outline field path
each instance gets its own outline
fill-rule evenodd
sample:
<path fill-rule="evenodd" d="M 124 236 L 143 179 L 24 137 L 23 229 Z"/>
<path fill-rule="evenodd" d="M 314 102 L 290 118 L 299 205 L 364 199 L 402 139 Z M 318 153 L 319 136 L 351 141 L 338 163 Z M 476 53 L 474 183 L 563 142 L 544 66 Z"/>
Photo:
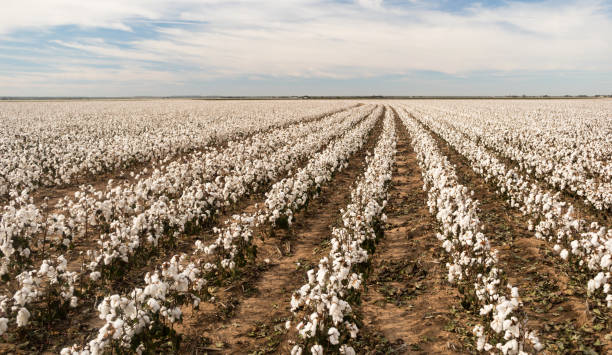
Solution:
<path fill-rule="evenodd" d="M 455 316 L 451 311 L 454 306 L 458 305 L 460 299 L 457 290 L 446 282 L 446 271 L 440 257 L 441 248 L 436 237 L 436 221 L 428 211 L 426 193 L 422 190 L 423 184 L 415 153 L 412 149 L 409 136 L 404 126 L 398 118 L 395 125 L 398 132 L 396 163 L 389 192 L 388 204 L 385 210 L 388 218 L 384 236 L 377 248 L 372 261 L 373 273 L 368 280 L 366 293 L 362 310 L 366 332 L 381 333 L 391 344 L 391 349 L 397 353 L 415 352 L 432 353 L 458 353 L 461 349 L 461 342 L 454 333 L 444 330 Z"/>

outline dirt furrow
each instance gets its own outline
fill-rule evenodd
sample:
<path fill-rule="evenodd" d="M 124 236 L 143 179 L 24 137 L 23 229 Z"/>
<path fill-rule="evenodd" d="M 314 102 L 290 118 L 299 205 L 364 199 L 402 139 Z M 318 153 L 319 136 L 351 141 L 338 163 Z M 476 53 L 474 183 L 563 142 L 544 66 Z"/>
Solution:
<path fill-rule="evenodd" d="M 331 234 L 331 227 L 341 221 L 340 209 L 348 203 L 352 184 L 363 171 L 367 152 L 372 151 L 383 127 L 380 117 L 364 148 L 350 159 L 348 167 L 335 175 L 331 183 L 323 187 L 318 198 L 310 203 L 308 209 L 296 214 L 296 221 L 289 230 L 276 229 L 273 236 L 267 236 L 264 241 L 258 240 L 257 264 L 244 274 L 241 281 L 218 291 L 221 302 L 203 305 L 184 321 L 181 331 L 186 337 L 181 350 L 185 353 L 202 353 L 211 349 L 230 354 L 244 354 L 259 351 L 263 353 L 274 352 L 287 353 L 290 348 L 285 349 L 281 344 L 285 337 L 284 323 L 291 317 L 289 301 L 294 290 L 305 282 L 305 274 L 328 250 L 328 238 Z"/>
<path fill-rule="evenodd" d="M 396 158 L 396 163 L 390 188 L 390 195 L 385 212 L 388 217 L 384 237 L 378 246 L 372 262 L 373 273 L 367 283 L 367 290 L 362 307 L 365 328 L 364 333 L 381 333 L 389 343 L 387 350 L 397 353 L 464 353 L 459 335 L 450 331 L 457 316 L 453 309 L 459 305 L 460 299 L 457 290 L 446 281 L 446 272 L 441 255 L 441 249 L 435 235 L 437 230 L 435 218 L 429 213 L 426 194 L 423 190 L 423 183 L 415 154 L 411 147 L 409 136 L 401 121 L 397 120 L 398 140 Z"/>
<path fill-rule="evenodd" d="M 491 241 L 493 248 L 499 250 L 499 265 L 506 273 L 511 284 L 518 287 L 528 319 L 528 328 L 536 330 L 545 346 L 544 353 L 560 354 L 575 351 L 600 351 L 605 342 L 606 317 L 598 310 L 599 316 L 589 310 L 586 293 L 584 276 L 571 269 L 558 258 L 547 243 L 533 237 L 533 233 L 528 230 L 528 218 L 522 215 L 518 210 L 510 208 L 496 192 L 495 186 L 489 184 L 471 169 L 468 161 L 437 134 L 429 130 L 437 142 L 441 150 L 455 166 L 460 182 L 474 191 L 474 197 L 480 202 L 479 215 L 485 233 Z"/>

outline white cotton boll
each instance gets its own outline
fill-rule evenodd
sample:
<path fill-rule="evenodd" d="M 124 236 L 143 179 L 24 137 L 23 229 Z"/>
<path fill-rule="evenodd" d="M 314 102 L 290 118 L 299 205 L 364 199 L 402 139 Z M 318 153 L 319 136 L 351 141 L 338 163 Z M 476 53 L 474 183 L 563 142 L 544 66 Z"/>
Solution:
<path fill-rule="evenodd" d="M 489 304 L 484 306 L 480 309 L 480 315 L 482 315 L 483 316 L 488 314 L 493 309 L 494 305 L 493 304 Z"/>
<path fill-rule="evenodd" d="M 6 318 L 0 318 L 0 336 L 5 333 L 8 328 L 8 321 L 10 321 Z"/>
<path fill-rule="evenodd" d="M 41 274 L 45 274 L 47 273 L 49 269 L 49 265 L 47 261 L 48 260 L 44 260 L 40 267 L 39 272 Z"/>
<path fill-rule="evenodd" d="M 486 343 L 486 338 L 483 336 L 478 336 L 476 344 L 477 346 L 477 350 L 479 351 L 483 351 L 485 347 Z"/>
<path fill-rule="evenodd" d="M 115 330 L 118 330 L 123 328 L 124 322 L 122 319 L 116 319 L 116 320 L 112 322 L 112 325 Z"/>
<path fill-rule="evenodd" d="M 295 345 L 291 350 L 291 355 L 302 355 L 303 350 L 301 346 Z"/>
<path fill-rule="evenodd" d="M 307 271 L 306 274 L 308 277 L 308 282 L 309 284 L 313 284 L 315 281 L 315 273 L 314 269 L 311 269 Z"/>
<path fill-rule="evenodd" d="M 580 244 L 579 243 L 577 240 L 573 240 L 570 244 L 573 253 L 576 254 L 576 252 L 578 249 Z"/>
<path fill-rule="evenodd" d="M 560 256 L 563 260 L 567 260 L 569 254 L 567 250 L 565 249 L 564 249 L 560 252 Z"/>
<path fill-rule="evenodd" d="M 520 297 L 519 296 L 518 288 L 516 287 L 510 287 L 511 291 L 511 297 L 516 298 Z"/>
<path fill-rule="evenodd" d="M 313 346 L 312 346 L 310 350 L 312 355 L 323 355 L 323 347 L 321 345 L 317 344 Z"/>
<path fill-rule="evenodd" d="M 515 324 L 511 326 L 506 330 L 504 338 L 508 340 L 508 339 L 517 338 L 520 336 L 520 330 L 519 326 Z"/>
<path fill-rule="evenodd" d="M 22 307 L 19 311 L 17 315 L 16 320 L 18 327 L 22 327 L 27 325 L 29 321 L 30 315 L 30 313 L 26 308 Z"/>
<path fill-rule="evenodd" d="M 588 281 L 587 286 L 588 292 L 589 294 L 595 291 L 599 286 L 595 281 L 595 280 L 592 279 Z"/>
<path fill-rule="evenodd" d="M 361 279 L 358 274 L 353 273 L 350 278 L 349 282 L 348 287 L 354 289 L 359 289 L 359 288 L 361 284 Z"/>
<path fill-rule="evenodd" d="M 356 353 L 354 349 L 352 347 L 345 344 L 343 344 L 340 348 L 339 350 L 341 354 L 346 355 L 355 355 Z"/>
<path fill-rule="evenodd" d="M 600 264 L 601 267 L 605 269 L 609 267 L 612 263 L 611 255 L 609 254 L 605 254 L 602 258 Z"/>
<path fill-rule="evenodd" d="M 154 311 L 152 312 L 157 312 L 160 308 L 160 306 L 156 299 L 150 298 L 149 299 L 147 302 L 147 305 Z"/>
<path fill-rule="evenodd" d="M 339 338 L 340 334 L 338 330 L 334 327 L 331 327 L 328 331 L 328 336 L 329 341 L 332 345 L 336 345 L 339 344 Z"/>
<path fill-rule="evenodd" d="M 359 331 L 359 330 L 356 324 L 346 322 L 348 323 L 345 323 L 347 330 L 349 330 L 351 338 L 356 338 Z"/>
<path fill-rule="evenodd" d="M 503 329 L 503 319 L 502 321 L 499 317 L 495 317 L 490 324 L 491 329 L 493 329 L 496 333 L 500 333 Z"/>
<path fill-rule="evenodd" d="M 92 281 L 96 281 L 101 278 L 101 273 L 97 271 L 91 272 L 89 276 Z"/>
<path fill-rule="evenodd" d="M 561 250 L 561 246 L 557 244 L 555 246 L 554 244 L 553 250 L 557 253 L 559 253 Z"/>

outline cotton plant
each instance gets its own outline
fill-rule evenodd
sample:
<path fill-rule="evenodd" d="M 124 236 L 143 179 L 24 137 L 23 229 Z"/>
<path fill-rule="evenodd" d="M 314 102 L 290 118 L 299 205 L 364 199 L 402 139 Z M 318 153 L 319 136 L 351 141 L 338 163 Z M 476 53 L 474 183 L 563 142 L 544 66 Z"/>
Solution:
<path fill-rule="evenodd" d="M 199 298 L 195 295 L 205 284 L 197 278 L 200 272 L 193 264 L 189 264 L 185 267 L 181 266 L 179 256 L 175 256 L 167 263 L 162 264 L 161 269 L 145 275 L 145 288 L 135 288 L 128 296 L 112 295 L 104 298 L 97 308 L 99 318 L 106 322 L 99 330 L 97 337 L 81 347 L 76 345 L 69 348 L 62 349 L 61 354 L 71 354 L 75 353 L 86 354 L 100 353 L 109 348 L 131 348 L 142 351 L 147 343 L 155 342 L 155 335 L 158 328 L 177 323 L 182 319 L 182 312 L 180 308 L 181 297 L 193 298 L 196 308 L 199 303 Z"/>
<path fill-rule="evenodd" d="M 7 281 L 11 273 L 19 272 L 25 266 L 31 263 L 31 258 L 32 250 L 36 248 L 41 241 L 39 237 L 43 234 L 47 227 L 44 216 L 43 211 L 33 204 L 32 198 L 29 195 L 27 190 L 23 190 L 20 194 L 14 193 L 9 203 L 2 208 L 2 213 L 0 216 L 0 277 Z"/>
<path fill-rule="evenodd" d="M 69 309 L 77 306 L 79 300 L 76 288 L 78 277 L 77 273 L 67 269 L 68 262 L 62 255 L 54 259 L 44 259 L 38 269 L 23 272 L 16 276 L 17 289 L 11 296 L 5 295 L 0 295 L 0 322 L 14 322 L 18 328 L 23 328 L 29 325 L 34 314 L 41 320 L 49 321 L 56 317 L 61 317 L 67 313 Z M 47 295 L 47 300 L 55 306 L 51 309 L 37 307 L 36 303 L 43 294 Z M 0 330 L 4 329 L 0 335 L 7 330 L 0 325 Z"/>

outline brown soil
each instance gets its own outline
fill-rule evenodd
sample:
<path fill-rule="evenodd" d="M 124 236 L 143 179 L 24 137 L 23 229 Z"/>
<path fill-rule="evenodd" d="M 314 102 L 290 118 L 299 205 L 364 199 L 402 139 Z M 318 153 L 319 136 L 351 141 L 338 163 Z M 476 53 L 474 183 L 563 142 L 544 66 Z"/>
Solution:
<path fill-rule="evenodd" d="M 584 276 L 569 268 L 552 252 L 550 244 L 534 238 L 533 233 L 527 230 L 528 219 L 517 210 L 510 208 L 500 196 L 495 193 L 495 187 L 487 183 L 470 168 L 469 161 L 433 132 L 429 131 L 436 140 L 441 151 L 455 165 L 459 181 L 474 192 L 474 197 L 480 202 L 479 215 L 485 233 L 491 242 L 493 248 L 499 251 L 499 265 L 505 272 L 511 285 L 518 287 L 528 319 L 527 327 L 538 332 L 541 342 L 546 346 L 544 353 L 564 353 L 570 350 L 574 351 L 589 349 L 601 351 L 602 346 L 596 345 L 598 341 L 605 345 L 606 327 L 595 331 L 596 324 L 601 324 L 587 306 L 585 285 Z"/>
<path fill-rule="evenodd" d="M 305 282 L 305 272 L 317 263 L 326 252 L 328 239 L 331 234 L 331 227 L 340 221 L 340 209 L 346 205 L 350 198 L 351 185 L 363 171 L 366 152 L 372 150 L 382 128 L 382 122 L 380 118 L 363 149 L 350 158 L 348 167 L 335 175 L 331 183 L 323 187 L 319 197 L 310 203 L 308 209 L 296 214 L 296 223 L 287 231 L 276 229 L 273 236 L 258 242 L 257 266 L 253 268 L 251 275 L 245 275 L 245 279 L 238 287 L 234 286 L 222 291 L 219 298 L 224 300 L 220 307 L 208 305 L 185 320 L 182 329 L 187 339 L 182 348 L 182 353 L 201 353 L 207 350 L 215 349 L 221 353 L 236 354 L 244 354 L 259 351 L 263 353 L 287 353 L 290 348 L 285 339 L 285 321 L 290 319 L 291 315 L 289 302 L 294 291 Z"/>
<path fill-rule="evenodd" d="M 457 290 L 446 282 L 446 271 L 440 255 L 439 243 L 435 236 L 437 229 L 436 221 L 429 212 L 419 167 L 406 130 L 401 122 L 397 120 L 398 141 L 395 168 L 390 188 L 390 194 L 386 211 L 388 218 L 383 239 L 377 247 L 373 260 L 373 273 L 367 283 L 367 291 L 362 309 L 366 331 L 380 332 L 392 344 L 390 350 L 396 353 L 434 353 L 438 354 L 465 353 L 458 335 L 445 329 L 456 317 L 453 308 L 459 304 L 460 300 Z"/>

